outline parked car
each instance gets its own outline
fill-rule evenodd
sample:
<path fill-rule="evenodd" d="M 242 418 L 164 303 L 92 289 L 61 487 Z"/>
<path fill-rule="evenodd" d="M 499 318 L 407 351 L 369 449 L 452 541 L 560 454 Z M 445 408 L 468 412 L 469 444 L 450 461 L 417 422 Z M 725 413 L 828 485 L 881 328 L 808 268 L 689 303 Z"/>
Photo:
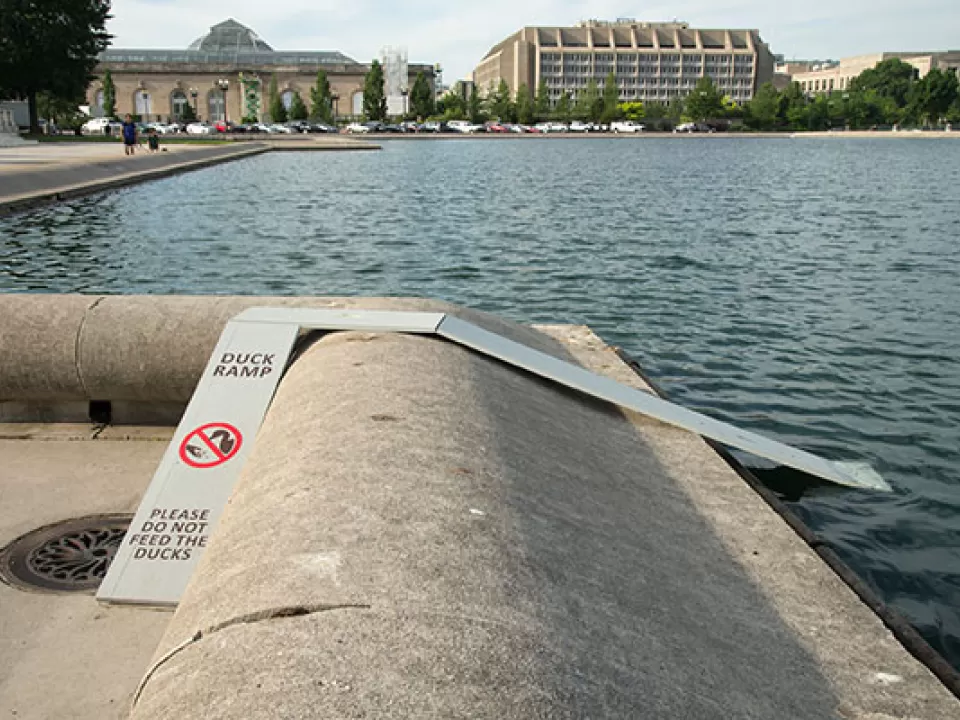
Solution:
<path fill-rule="evenodd" d="M 371 132 L 370 128 L 366 125 L 358 123 L 350 123 L 346 128 L 346 133 L 357 134 L 366 134 Z"/>
<path fill-rule="evenodd" d="M 386 124 L 381 126 L 379 132 L 390 133 L 403 133 L 405 132 L 404 128 L 400 125 L 394 124 Z"/>
<path fill-rule="evenodd" d="M 645 131 L 645 126 L 630 120 L 620 121 L 611 123 L 610 128 L 614 133 L 639 133 Z"/>
<path fill-rule="evenodd" d="M 674 129 L 674 133 L 711 133 L 716 132 L 714 128 L 706 124 L 690 122 L 679 125 Z"/>
<path fill-rule="evenodd" d="M 574 121 L 570 123 L 568 128 L 569 132 L 576 133 L 587 133 L 591 131 L 592 127 L 591 125 L 580 121 Z"/>
<path fill-rule="evenodd" d="M 281 124 L 275 123 L 268 126 L 268 132 L 274 134 L 291 134 L 294 132 L 289 126 Z"/>
<path fill-rule="evenodd" d="M 81 134 L 92 135 L 100 135 L 107 134 L 117 136 L 121 133 L 122 123 L 106 118 L 94 118 L 84 123 L 81 127 Z"/>
<path fill-rule="evenodd" d="M 217 133 L 217 131 L 213 125 L 205 122 L 195 122 L 188 124 L 186 130 L 187 134 L 198 135 L 212 135 Z"/>
<path fill-rule="evenodd" d="M 491 122 L 486 124 L 485 128 L 487 133 L 505 133 L 509 132 L 508 128 L 503 124 L 496 122 Z"/>
<path fill-rule="evenodd" d="M 473 124 L 465 120 L 452 120 L 447 123 L 447 126 L 455 132 L 463 134 L 474 134 L 483 130 L 485 128 L 481 125 Z"/>
<path fill-rule="evenodd" d="M 324 123 L 311 123 L 307 132 L 316 133 L 334 134 L 339 132 L 338 128 Z"/>
<path fill-rule="evenodd" d="M 421 127 L 421 132 L 439 133 L 441 130 L 441 123 L 434 121 L 426 121 Z"/>

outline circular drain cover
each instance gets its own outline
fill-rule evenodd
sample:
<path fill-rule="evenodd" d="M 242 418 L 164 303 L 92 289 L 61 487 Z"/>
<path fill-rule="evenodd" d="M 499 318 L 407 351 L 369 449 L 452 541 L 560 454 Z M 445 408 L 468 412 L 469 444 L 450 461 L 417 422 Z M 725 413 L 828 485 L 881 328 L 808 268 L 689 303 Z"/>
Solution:
<path fill-rule="evenodd" d="M 26 589 L 68 592 L 89 592 L 99 587 L 132 519 L 131 515 L 98 515 L 74 519 L 43 527 L 22 536 L 0 551 L 0 576 L 9 584 Z"/>

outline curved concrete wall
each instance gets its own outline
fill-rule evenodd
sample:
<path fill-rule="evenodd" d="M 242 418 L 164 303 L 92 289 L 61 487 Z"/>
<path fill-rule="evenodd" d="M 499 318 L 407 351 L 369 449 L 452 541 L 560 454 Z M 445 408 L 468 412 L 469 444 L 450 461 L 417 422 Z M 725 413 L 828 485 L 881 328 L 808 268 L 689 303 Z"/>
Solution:
<path fill-rule="evenodd" d="M 135 720 L 348 717 L 473 718 L 611 717 L 706 718 L 946 717 L 954 701 L 925 668 L 910 660 L 885 628 L 793 532 L 696 436 L 640 418 L 631 420 L 615 409 L 434 337 L 337 332 L 307 348 L 284 378 L 232 497 L 160 646 L 131 716 Z M 630 372 L 604 347 L 589 359 L 614 375 Z M 561 346 L 530 330 L 513 327 L 514 338 L 565 353 Z M 889 687 L 873 679 L 879 671 L 899 679 Z M 565 345 L 580 359 L 583 342 Z"/>
<path fill-rule="evenodd" d="M 148 403 L 187 403 L 226 322 L 244 309 L 259 306 L 290 307 L 346 307 L 449 312 L 455 308 L 447 303 L 405 298 L 338 298 L 244 297 L 25 295 L 0 295 L 0 401 L 70 401 L 93 400 L 130 401 Z M 457 309 L 457 314 L 487 328 L 510 336 L 517 328 L 491 315 Z"/>

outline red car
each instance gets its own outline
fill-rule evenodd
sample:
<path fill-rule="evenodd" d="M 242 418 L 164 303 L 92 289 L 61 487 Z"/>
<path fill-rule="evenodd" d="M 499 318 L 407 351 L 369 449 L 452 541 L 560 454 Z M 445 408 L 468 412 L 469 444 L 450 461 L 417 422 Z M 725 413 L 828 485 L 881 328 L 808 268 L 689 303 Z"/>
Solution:
<path fill-rule="evenodd" d="M 486 130 L 487 132 L 498 133 L 505 133 L 510 132 L 509 128 L 508 128 L 501 124 L 497 123 L 491 123 L 487 125 Z"/>

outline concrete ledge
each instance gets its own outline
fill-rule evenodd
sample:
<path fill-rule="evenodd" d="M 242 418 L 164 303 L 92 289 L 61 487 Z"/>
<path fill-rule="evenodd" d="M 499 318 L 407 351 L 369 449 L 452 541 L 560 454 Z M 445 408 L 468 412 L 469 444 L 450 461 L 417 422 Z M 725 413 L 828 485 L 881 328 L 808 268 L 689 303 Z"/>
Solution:
<path fill-rule="evenodd" d="M 512 337 L 517 334 L 517 326 L 489 314 L 455 307 L 443 302 L 398 298 L 318 298 L 205 296 L 96 296 L 0 294 L 0 392 L 0 402 L 34 401 L 61 402 L 98 400 L 186 404 L 227 321 L 246 308 L 258 306 L 294 307 L 363 308 L 451 312 L 490 330 Z"/>
<path fill-rule="evenodd" d="M 310 345 L 285 377 L 226 512 L 148 671 L 132 718 L 408 717 L 929 718 L 949 717 L 958 707 L 951 695 L 787 526 L 697 437 L 572 393 L 435 338 L 338 332 Z M 552 330 L 562 343 L 517 327 L 512 334 L 636 386 L 641 383 L 611 350 L 583 329 Z"/>

